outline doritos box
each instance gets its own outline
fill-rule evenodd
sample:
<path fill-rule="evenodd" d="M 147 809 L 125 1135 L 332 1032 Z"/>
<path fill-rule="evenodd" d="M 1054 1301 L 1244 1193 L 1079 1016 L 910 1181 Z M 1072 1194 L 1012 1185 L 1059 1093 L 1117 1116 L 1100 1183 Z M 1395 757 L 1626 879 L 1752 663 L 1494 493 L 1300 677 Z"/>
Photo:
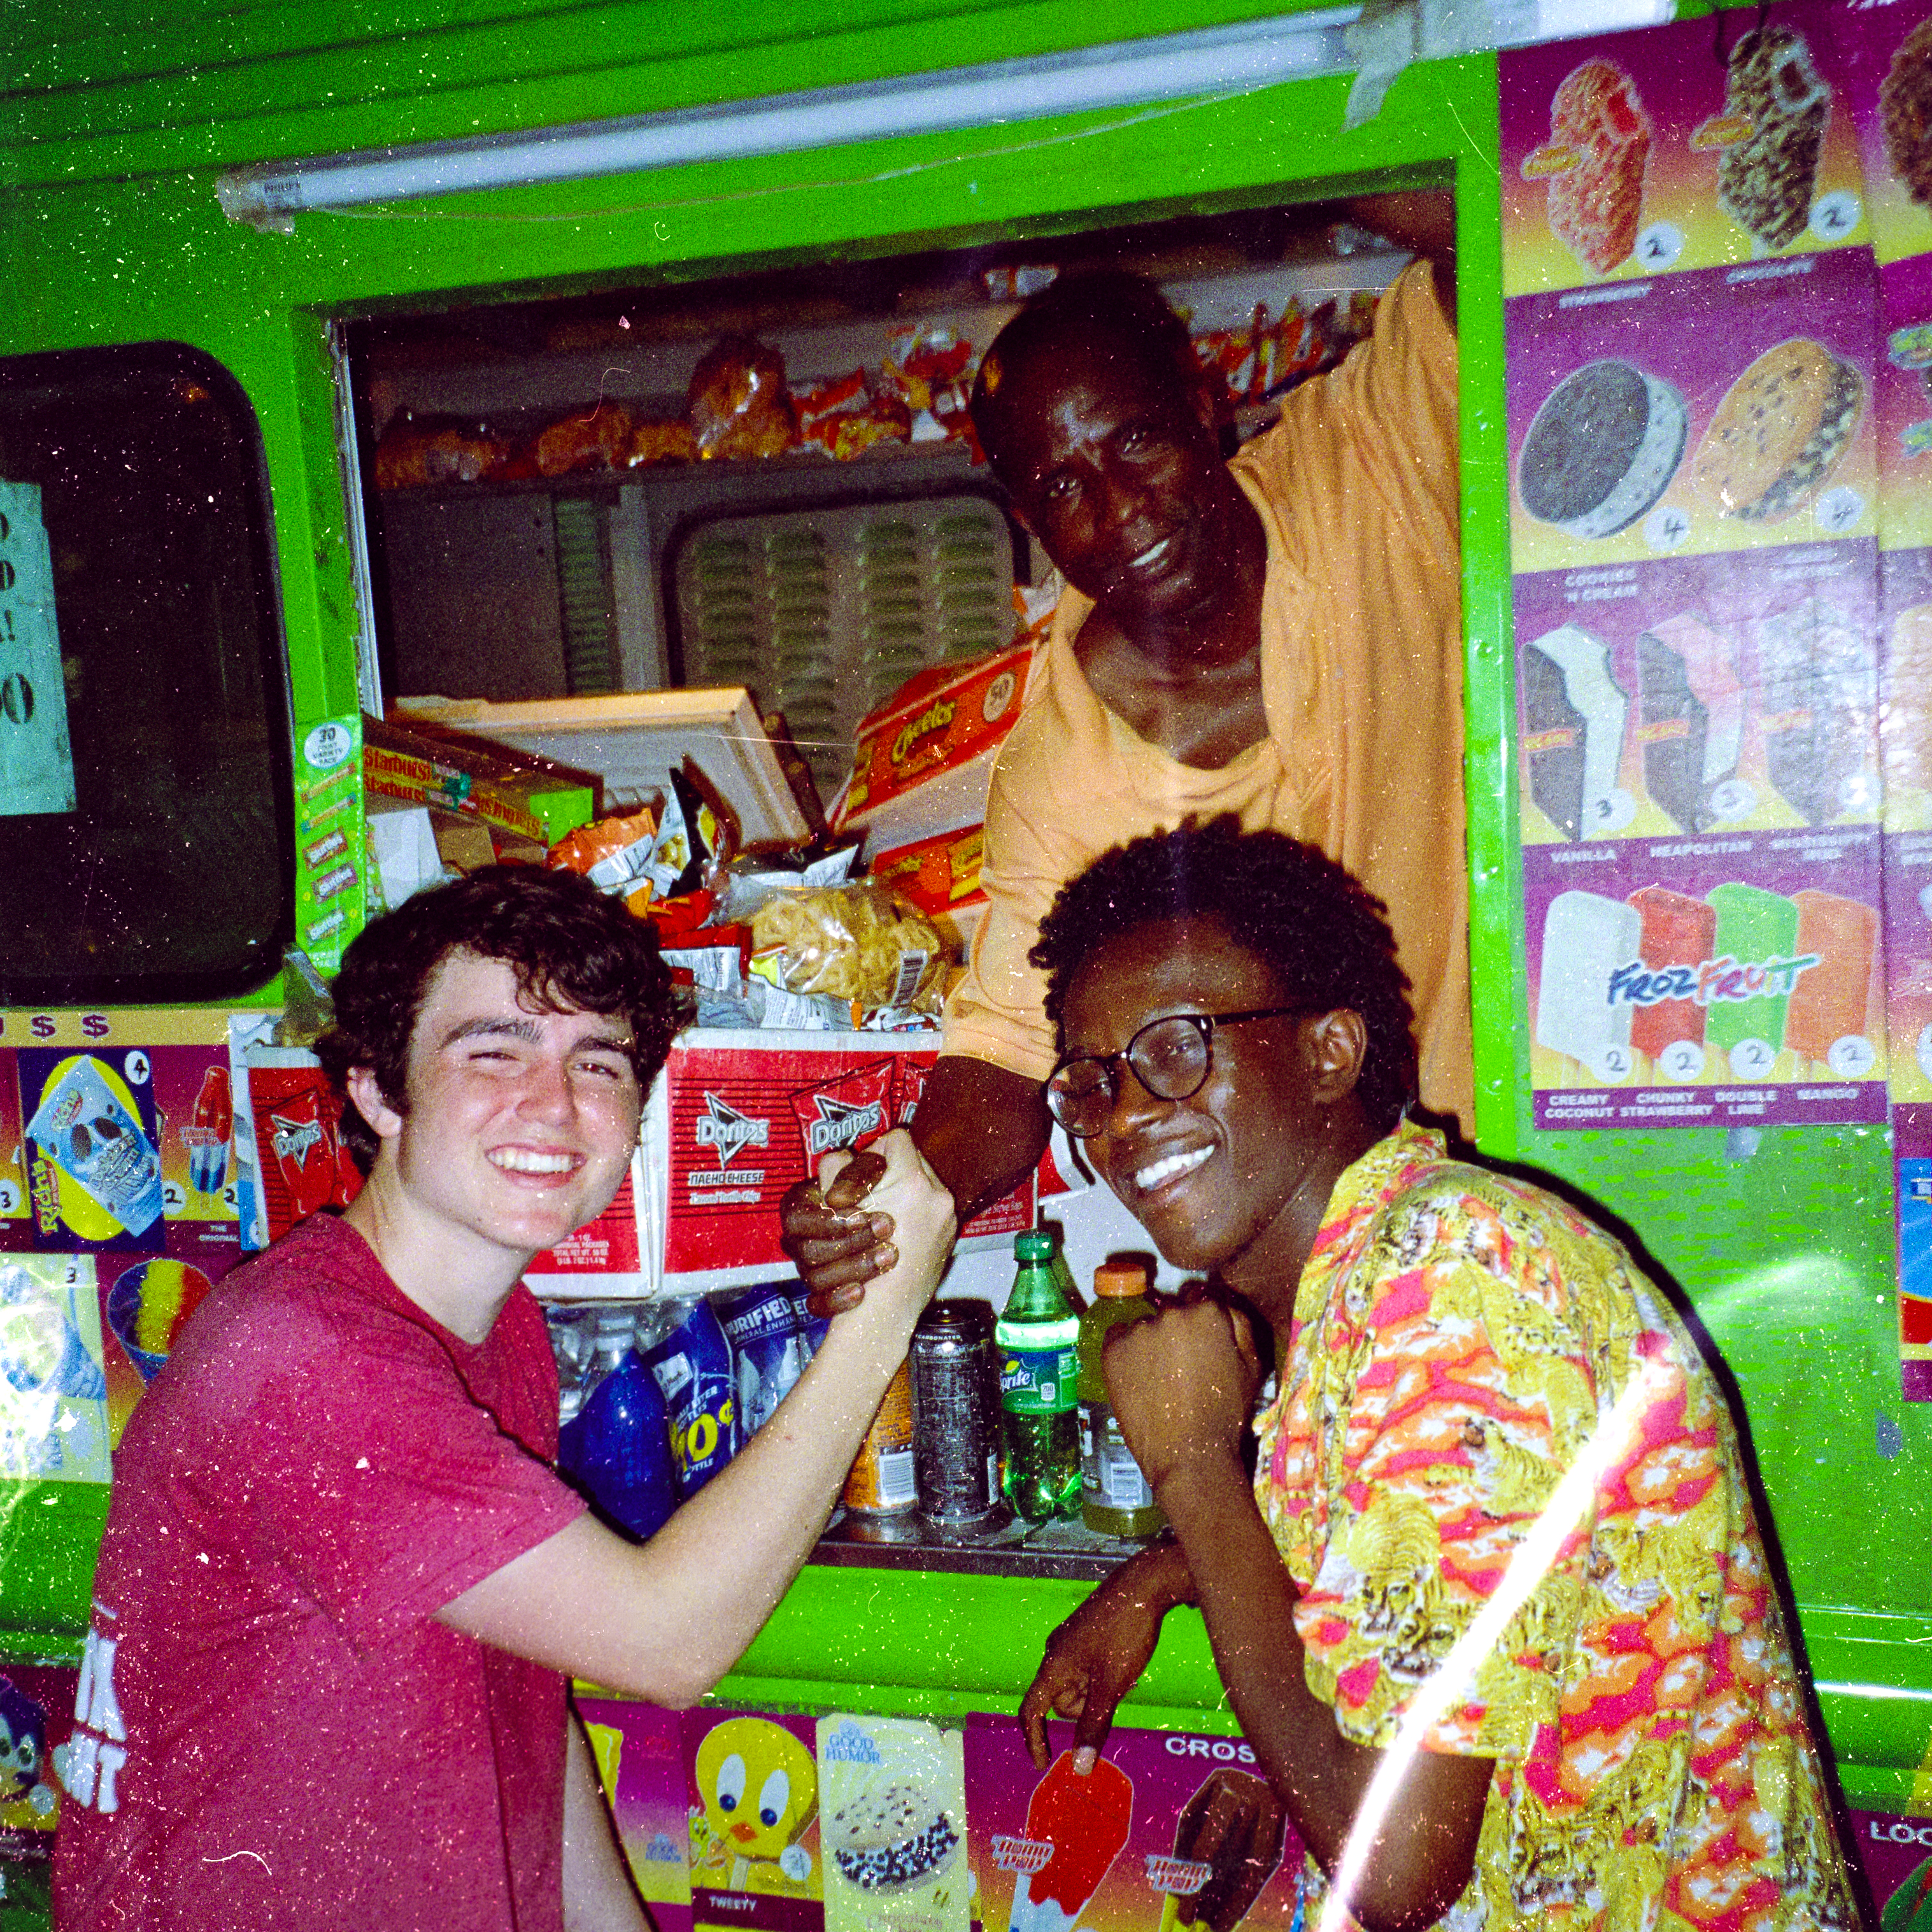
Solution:
<path fill-rule="evenodd" d="M 890 703 L 862 720 L 856 735 L 852 777 L 830 814 L 835 830 L 865 827 L 873 847 L 894 847 L 982 821 L 990 769 L 1000 745 L 1019 715 L 1034 649 L 1028 642 L 977 660 L 933 667 L 907 682 Z"/>
<path fill-rule="evenodd" d="M 794 1183 L 814 1174 L 831 1151 L 860 1150 L 910 1118 L 939 1047 L 938 1036 L 692 1029 L 678 1039 L 646 1113 L 642 1167 L 663 1226 L 663 1292 L 695 1292 L 764 1280 L 790 1270 L 779 1244 L 778 1203 Z M 1035 1181 L 1028 1183 L 969 1224 L 962 1238 L 1004 1240 L 1032 1223 Z"/>
<path fill-rule="evenodd" d="M 339 1132 L 341 1104 L 314 1056 L 297 1048 L 259 1049 L 248 1070 L 260 1178 L 266 1213 L 266 1240 L 277 1241 L 298 1222 L 325 1208 L 347 1206 L 360 1190 L 362 1176 Z"/>

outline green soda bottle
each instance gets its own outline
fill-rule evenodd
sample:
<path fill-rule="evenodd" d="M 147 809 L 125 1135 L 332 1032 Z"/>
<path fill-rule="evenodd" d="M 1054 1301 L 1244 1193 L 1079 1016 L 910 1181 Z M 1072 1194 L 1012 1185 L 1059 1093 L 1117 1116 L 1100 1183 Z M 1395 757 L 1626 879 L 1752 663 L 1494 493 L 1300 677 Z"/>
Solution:
<path fill-rule="evenodd" d="M 1006 1304 L 994 1327 L 1000 1370 L 1004 1490 L 1009 1505 L 1026 1521 L 1037 1522 L 1077 1514 L 1080 1491 L 1079 1448 L 1076 1415 L 1078 1320 L 1053 1278 L 1054 1237 L 1036 1228 L 1016 1236 L 1016 1276 Z"/>
<path fill-rule="evenodd" d="M 1113 1328 L 1149 1313 L 1145 1270 L 1138 1263 L 1108 1262 L 1096 1270 L 1093 1302 L 1079 1318 L 1078 1394 L 1082 1475 L 1081 1515 L 1088 1528 L 1118 1538 L 1145 1539 L 1162 1527 L 1166 1520 L 1120 1431 L 1108 1399 L 1101 1360 L 1106 1334 Z"/>

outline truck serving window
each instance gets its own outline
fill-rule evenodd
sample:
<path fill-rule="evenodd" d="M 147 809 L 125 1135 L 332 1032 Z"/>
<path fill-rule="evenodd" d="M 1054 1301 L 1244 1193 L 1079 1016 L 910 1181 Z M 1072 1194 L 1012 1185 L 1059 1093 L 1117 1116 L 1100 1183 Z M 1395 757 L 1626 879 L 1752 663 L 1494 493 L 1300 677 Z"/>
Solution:
<path fill-rule="evenodd" d="M 292 867 L 287 695 L 262 440 L 250 406 L 235 380 L 201 351 L 160 343 L 0 360 L 0 1005 L 130 1004 L 228 997 L 268 977 L 288 935 Z"/>

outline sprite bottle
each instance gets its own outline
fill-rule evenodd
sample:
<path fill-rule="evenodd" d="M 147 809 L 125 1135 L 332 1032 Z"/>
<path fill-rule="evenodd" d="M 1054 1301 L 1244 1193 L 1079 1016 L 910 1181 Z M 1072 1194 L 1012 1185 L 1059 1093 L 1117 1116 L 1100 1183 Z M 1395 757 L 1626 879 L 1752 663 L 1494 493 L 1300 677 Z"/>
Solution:
<path fill-rule="evenodd" d="M 1024 1520 L 1036 1522 L 1078 1514 L 1081 1484 L 1077 1409 L 1078 1318 L 1061 1292 L 1054 1276 L 1054 1239 L 1049 1232 L 1036 1228 L 1016 1236 L 1017 1268 L 1014 1286 L 994 1329 L 1000 1372 L 1004 1491 L 1009 1504 Z"/>

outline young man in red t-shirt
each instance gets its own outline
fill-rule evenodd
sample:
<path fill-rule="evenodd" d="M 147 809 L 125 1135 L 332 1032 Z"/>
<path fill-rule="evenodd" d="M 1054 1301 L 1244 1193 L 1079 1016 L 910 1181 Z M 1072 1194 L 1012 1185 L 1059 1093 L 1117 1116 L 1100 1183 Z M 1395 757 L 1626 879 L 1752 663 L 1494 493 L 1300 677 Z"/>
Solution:
<path fill-rule="evenodd" d="M 56 1911 L 64 1932 L 213 1926 L 474 1932 L 649 1925 L 630 1886 L 566 1690 L 572 1673 L 660 1704 L 688 1704 L 731 1667 L 808 1553 L 938 1271 L 892 1272 L 831 1333 L 790 1396 L 731 1465 L 641 1546 L 604 1528 L 554 1473 L 558 1384 L 541 1310 L 519 1278 L 530 1259 L 598 1214 L 614 1195 L 636 1144 L 643 1101 L 680 1019 L 650 929 L 573 874 L 498 868 L 418 896 L 372 925 L 348 952 L 321 1058 L 350 1103 L 344 1126 L 373 1157 L 367 1185 L 344 1215 L 314 1216 L 207 1297 L 130 1420 L 120 1450 L 80 1684 L 56 1858 Z M 950 1240 L 951 1204 L 902 1134 L 892 1136 L 891 1213 L 938 1255 Z"/>

